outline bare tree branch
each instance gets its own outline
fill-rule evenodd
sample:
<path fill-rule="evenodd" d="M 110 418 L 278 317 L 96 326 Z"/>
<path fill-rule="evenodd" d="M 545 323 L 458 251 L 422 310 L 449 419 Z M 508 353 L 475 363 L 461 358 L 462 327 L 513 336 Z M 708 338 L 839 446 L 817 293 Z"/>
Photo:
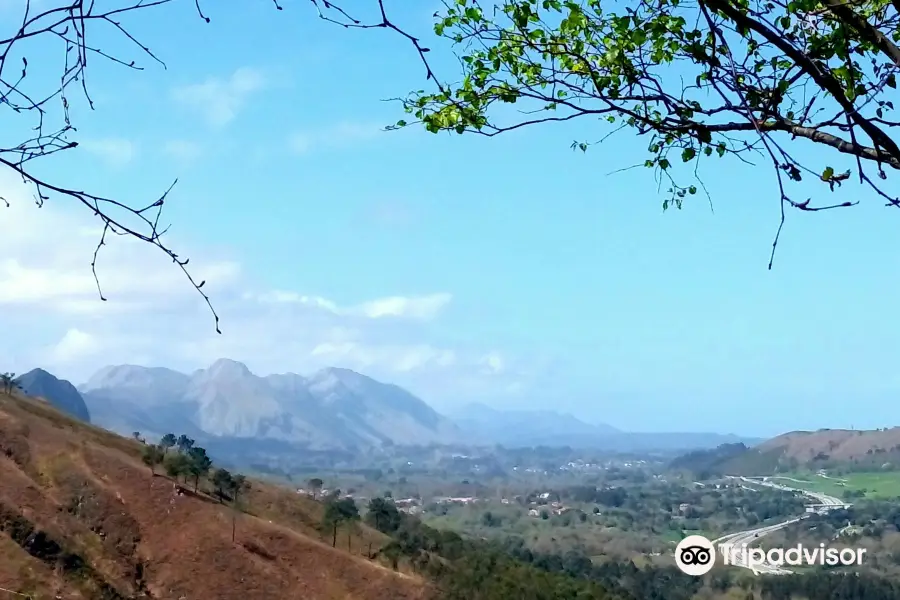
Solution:
<path fill-rule="evenodd" d="M 36 9 L 31 0 L 25 0 L 21 23 L 9 34 L 0 33 L 0 111 L 6 111 L 7 123 L 31 122 L 26 139 L 0 141 L 0 165 L 12 170 L 34 188 L 36 205 L 40 206 L 53 197 L 83 205 L 102 223 L 103 228 L 90 264 L 101 301 L 106 301 L 98 275 L 97 264 L 101 248 L 107 245 L 107 233 L 127 236 L 156 247 L 175 263 L 205 302 L 214 319 L 216 331 L 220 333 L 219 318 L 208 295 L 203 291 L 205 281 L 196 281 L 188 269 L 189 259 L 180 257 L 163 239 L 166 229 L 160 227 L 161 214 L 175 183 L 148 204 L 142 205 L 76 189 L 69 185 L 39 176 L 34 169 L 36 161 L 62 151 L 74 150 L 79 144 L 73 139 L 76 129 L 70 118 L 70 87 L 74 83 L 90 108 L 94 109 L 86 78 L 89 57 L 99 58 L 128 69 L 143 70 L 135 58 L 125 58 L 108 53 L 88 41 L 87 30 L 91 30 L 91 37 L 107 33 L 131 42 L 137 54 L 165 68 L 163 60 L 130 32 L 126 21 L 143 15 L 145 11 L 174 3 L 180 0 L 121 0 L 117 3 L 99 3 L 92 0 L 49 0 Z M 311 0 L 320 18 L 350 28 L 384 28 L 403 35 L 415 48 L 427 67 L 426 53 L 430 50 L 389 21 L 381 0 L 371 5 L 379 10 L 380 18 L 374 23 L 363 23 L 335 4 L 326 0 Z M 48 45 L 59 44 L 63 58 L 59 78 L 34 80 L 29 71 L 29 55 L 35 48 L 24 43 L 40 41 L 44 51 Z M 204 13 L 200 0 L 191 0 L 199 17 L 209 24 L 212 19 Z M 7 128 L 6 137 L 14 135 L 14 129 Z M 282 10 L 277 0 L 273 0 L 274 8 Z M 0 198 L 7 207 L 9 200 Z"/>

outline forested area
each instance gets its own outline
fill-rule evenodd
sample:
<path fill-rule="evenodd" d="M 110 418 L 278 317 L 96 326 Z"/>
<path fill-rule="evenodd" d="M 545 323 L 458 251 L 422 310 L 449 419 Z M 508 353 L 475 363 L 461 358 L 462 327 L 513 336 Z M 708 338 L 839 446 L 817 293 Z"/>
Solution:
<path fill-rule="evenodd" d="M 538 553 L 527 548 L 522 539 L 511 537 L 501 541 L 491 541 L 466 539 L 453 532 L 438 530 L 423 524 L 415 517 L 399 512 L 391 502 L 378 498 L 371 500 L 365 519 L 368 523 L 394 539 L 381 553 L 393 557 L 395 568 L 401 557 L 405 557 L 415 570 L 434 579 L 445 600 L 520 600 L 524 598 L 542 600 L 591 598 L 601 600 L 691 600 L 703 589 L 712 597 L 730 592 L 740 594 L 749 600 L 760 597 L 770 600 L 787 600 L 798 597 L 820 600 L 900 600 L 900 586 L 884 578 L 866 574 L 814 572 L 785 577 L 748 577 L 738 570 L 717 571 L 703 578 L 685 575 L 675 567 L 636 566 L 632 561 L 596 564 L 585 554 L 572 550 L 563 555 Z"/>

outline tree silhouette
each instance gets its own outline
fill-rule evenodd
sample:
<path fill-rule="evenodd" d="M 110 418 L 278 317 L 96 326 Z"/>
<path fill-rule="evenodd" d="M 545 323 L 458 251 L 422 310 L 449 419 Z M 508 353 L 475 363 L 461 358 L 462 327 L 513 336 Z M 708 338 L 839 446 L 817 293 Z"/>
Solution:
<path fill-rule="evenodd" d="M 401 521 L 400 513 L 394 503 L 380 497 L 370 499 L 365 516 L 365 521 L 379 531 L 390 534 L 399 528 Z"/>
<path fill-rule="evenodd" d="M 332 532 L 332 546 L 336 547 L 337 532 L 338 528 L 342 523 L 355 521 L 359 520 L 359 513 L 358 508 L 355 503 L 351 498 L 344 498 L 342 499 L 330 498 L 326 504 L 322 521 L 322 525 L 326 530 L 330 528 Z"/>
<path fill-rule="evenodd" d="M 177 439 L 176 444 L 175 444 L 179 452 L 184 453 L 188 453 L 194 445 L 195 441 L 184 434 L 181 434 Z"/>
<path fill-rule="evenodd" d="M 234 488 L 234 480 L 230 472 L 222 468 L 218 468 L 213 473 L 211 480 L 216 495 L 221 499 L 231 496 Z"/>
<path fill-rule="evenodd" d="M 348 506 L 345 509 L 343 521 L 347 529 L 347 548 L 348 552 L 352 552 L 352 537 L 359 529 L 358 525 L 361 520 L 360 514 L 357 505 L 350 499 L 345 499 L 350 501 Z"/>
<path fill-rule="evenodd" d="M 322 488 L 324 484 L 323 480 L 319 478 L 312 478 L 308 480 L 308 485 L 313 493 L 314 498 L 318 499 L 318 495 Z"/>
<path fill-rule="evenodd" d="M 164 453 L 167 453 L 168 449 L 169 449 L 175 446 L 177 442 L 176 436 L 172 433 L 167 433 L 161 438 L 160 445 Z"/>
<path fill-rule="evenodd" d="M 148 444 L 142 448 L 142 462 L 151 469 L 151 474 L 155 476 L 155 467 L 162 463 L 164 456 L 162 449 L 158 445 Z"/>
<path fill-rule="evenodd" d="M 5 394 L 10 394 L 16 385 L 15 380 L 15 373 L 5 372 L 0 374 L 0 390 L 1 388 Z"/>
<path fill-rule="evenodd" d="M 189 459 L 188 466 L 188 471 L 194 478 L 194 492 L 198 490 L 200 477 L 206 475 L 209 471 L 212 465 L 212 461 L 207 454 L 205 449 L 197 446 L 192 446 L 187 454 Z"/>
<path fill-rule="evenodd" d="M 247 481 L 245 476 L 241 474 L 237 474 L 232 477 L 232 486 L 231 490 L 232 494 L 232 542 L 234 542 L 236 537 L 236 523 L 237 513 L 239 509 L 239 503 L 243 496 L 251 489 L 251 484 Z"/>

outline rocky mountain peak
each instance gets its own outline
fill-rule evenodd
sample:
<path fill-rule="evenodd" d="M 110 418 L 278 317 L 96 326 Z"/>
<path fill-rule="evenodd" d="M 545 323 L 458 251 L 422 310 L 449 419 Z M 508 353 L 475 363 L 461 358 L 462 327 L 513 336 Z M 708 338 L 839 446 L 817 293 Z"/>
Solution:
<path fill-rule="evenodd" d="M 208 377 L 218 378 L 222 377 L 231 378 L 237 378 L 253 376 L 248 367 L 243 363 L 227 358 L 220 358 L 213 363 L 205 372 Z"/>

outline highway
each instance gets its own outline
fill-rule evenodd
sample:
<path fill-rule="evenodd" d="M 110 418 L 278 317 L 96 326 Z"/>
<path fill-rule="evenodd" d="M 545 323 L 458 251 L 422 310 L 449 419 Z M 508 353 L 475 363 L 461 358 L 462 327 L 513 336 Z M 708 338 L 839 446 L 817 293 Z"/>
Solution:
<path fill-rule="evenodd" d="M 720 544 L 730 544 L 738 550 L 745 544 L 748 548 L 757 542 L 766 535 L 809 517 L 809 513 L 775 524 L 730 534 L 714 540 L 713 544 L 720 553 Z M 851 505 L 837 498 L 825 494 L 798 489 L 771 482 L 769 477 L 759 479 L 737 476 L 728 476 L 729 479 L 735 479 L 747 484 L 759 485 L 802 494 L 816 501 L 815 508 L 820 511 L 827 511 L 851 506 Z M 753 570 L 754 574 L 777 575 L 793 574 L 790 570 L 772 565 L 762 564 L 750 566 L 741 552 L 737 551 L 733 556 L 732 565 Z"/>

